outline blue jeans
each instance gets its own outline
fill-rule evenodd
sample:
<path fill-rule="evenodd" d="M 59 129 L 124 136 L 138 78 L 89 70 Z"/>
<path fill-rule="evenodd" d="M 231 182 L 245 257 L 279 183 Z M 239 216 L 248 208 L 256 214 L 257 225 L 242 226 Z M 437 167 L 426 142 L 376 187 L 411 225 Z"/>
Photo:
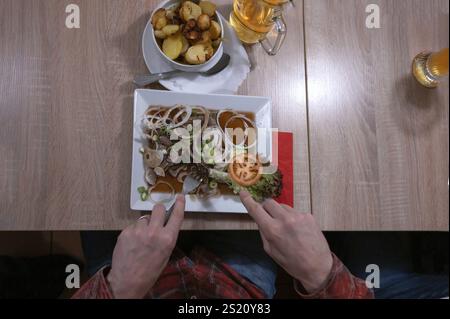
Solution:
<path fill-rule="evenodd" d="M 358 277 L 364 279 L 369 275 L 366 272 L 366 266 L 370 264 L 374 264 L 378 265 L 380 272 L 380 284 L 379 288 L 374 288 L 375 297 L 378 299 L 431 299 L 448 297 L 449 279 L 448 274 L 442 275 L 418 273 L 414 266 L 413 258 L 420 253 L 412 244 L 411 238 L 407 232 L 329 232 L 326 236 L 330 244 L 331 248 L 353 274 Z M 421 236 L 427 236 L 424 232 Z"/>
<path fill-rule="evenodd" d="M 221 259 L 238 273 L 250 281 L 262 290 L 265 294 L 267 298 L 273 298 L 276 292 L 275 285 L 277 271 L 277 267 L 270 257 L 264 252 L 261 240 L 257 231 L 235 231 L 231 232 L 223 231 L 205 232 L 207 231 L 193 234 L 189 241 L 205 248 Z M 118 232 L 98 231 L 81 232 L 82 245 L 87 265 L 87 270 L 90 277 L 94 274 L 101 268 L 111 264 L 113 250 L 119 233 Z M 180 248 L 187 253 L 191 245 L 182 242 L 185 240 L 181 234 L 179 240 Z"/>
<path fill-rule="evenodd" d="M 220 258 L 242 276 L 250 281 L 262 290 L 267 298 L 273 298 L 276 292 L 275 284 L 277 273 L 277 266 L 269 256 L 265 253 L 259 233 L 256 231 L 216 231 L 208 232 L 198 233 L 196 239 L 199 245 L 204 247 Z"/>

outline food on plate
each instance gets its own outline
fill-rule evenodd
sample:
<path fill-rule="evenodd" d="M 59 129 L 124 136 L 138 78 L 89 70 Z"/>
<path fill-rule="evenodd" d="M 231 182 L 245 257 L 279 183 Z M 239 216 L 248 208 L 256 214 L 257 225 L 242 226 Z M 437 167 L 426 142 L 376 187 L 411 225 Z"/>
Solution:
<path fill-rule="evenodd" d="M 180 54 L 185 55 L 189 48 L 189 43 L 187 39 L 185 37 L 181 37 L 182 43 L 182 49 Z"/>
<path fill-rule="evenodd" d="M 206 48 L 204 45 L 200 44 L 200 45 L 191 46 L 187 51 L 185 55 L 185 57 L 186 61 L 190 64 L 201 64 L 205 62 L 207 58 L 207 53 L 208 53 Z"/>
<path fill-rule="evenodd" d="M 201 35 L 199 31 L 193 30 L 188 30 L 190 31 L 185 31 L 184 34 L 183 34 L 186 39 L 192 42 L 194 42 L 198 41 L 201 37 Z"/>
<path fill-rule="evenodd" d="M 179 10 L 179 16 L 186 22 L 191 19 L 196 20 L 202 14 L 202 10 L 200 6 L 191 1 L 183 1 L 181 7 Z"/>
<path fill-rule="evenodd" d="M 180 28 L 178 25 L 167 25 L 161 29 L 166 36 L 170 36 L 178 32 Z"/>
<path fill-rule="evenodd" d="M 212 46 L 212 42 L 210 33 L 209 31 L 205 31 L 201 33 L 201 36 L 198 42 L 196 43 L 201 44 L 203 44 L 205 48 L 206 47 L 210 47 Z"/>
<path fill-rule="evenodd" d="M 181 53 L 182 52 L 183 44 L 181 37 L 179 34 L 175 34 L 170 36 L 164 40 L 162 49 L 163 49 L 164 54 L 165 54 L 170 58 L 174 60 L 178 58 L 178 57 Z"/>
<path fill-rule="evenodd" d="M 155 37 L 159 39 L 166 39 L 167 37 L 166 33 L 165 33 L 161 30 L 155 30 L 154 33 Z"/>
<path fill-rule="evenodd" d="M 182 63 L 192 65 L 202 64 L 208 61 L 215 53 L 220 46 L 222 39 L 222 29 L 216 13 L 216 5 L 209 1 L 181 1 L 181 3 L 172 7 L 167 9 L 163 8 L 158 9 L 151 18 L 155 38 L 163 53 L 172 60 Z"/>
<path fill-rule="evenodd" d="M 200 1 L 199 4 L 200 8 L 201 8 L 203 13 L 206 14 L 211 17 L 214 16 L 214 15 L 216 11 L 216 5 L 213 3 L 209 1 Z"/>
<path fill-rule="evenodd" d="M 212 41 L 212 42 L 211 44 L 214 49 L 218 48 L 220 46 L 221 40 L 220 39 L 216 40 Z"/>
<path fill-rule="evenodd" d="M 262 174 L 260 179 L 254 184 L 250 186 L 245 187 L 233 181 L 230 177 L 230 175 L 219 170 L 211 169 L 210 174 L 211 178 L 220 183 L 227 184 L 230 189 L 236 194 L 243 190 L 247 190 L 253 198 L 258 201 L 262 201 L 267 198 L 275 198 L 281 195 L 282 185 L 282 173 L 278 170 L 271 174 Z"/>
<path fill-rule="evenodd" d="M 214 53 L 214 49 L 211 44 L 210 44 L 203 46 L 205 47 L 206 57 L 207 60 L 211 58 L 212 57 Z"/>
<path fill-rule="evenodd" d="M 241 154 L 235 157 L 232 162 L 228 166 L 228 173 L 231 179 L 238 184 L 244 186 L 249 186 L 253 185 L 258 182 L 261 176 L 261 164 L 258 158 L 254 157 L 247 153 Z"/>
<path fill-rule="evenodd" d="M 211 20 L 208 14 L 202 14 L 198 17 L 197 22 L 198 27 L 201 31 L 205 31 L 210 29 L 209 28 L 211 27 Z"/>
<path fill-rule="evenodd" d="M 210 27 L 209 31 L 211 35 L 211 39 L 214 40 L 216 40 L 220 38 L 222 30 L 221 31 L 221 27 L 216 21 L 212 21 L 211 23 L 211 27 Z"/>
<path fill-rule="evenodd" d="M 155 30 L 160 30 L 167 25 L 167 22 L 166 13 L 165 9 L 158 9 L 154 14 L 152 17 L 152 18 L 151 22 Z"/>
<path fill-rule="evenodd" d="M 236 129 L 246 132 L 250 129 L 256 129 L 253 113 L 245 113 L 227 109 L 223 110 L 210 110 L 201 106 L 176 105 L 172 107 L 150 106 L 146 111 L 142 120 L 141 127 L 144 144 L 140 151 L 142 153 L 146 185 L 138 188 L 141 199 L 155 201 L 152 196 L 153 192 L 163 193 L 167 195 L 162 201 L 168 201 L 172 200 L 176 192 L 181 191 L 184 178 L 189 175 L 202 181 L 200 185 L 191 193 L 203 198 L 229 193 L 238 193 L 242 190 L 247 190 L 256 200 L 261 201 L 266 198 L 279 196 L 282 188 L 282 177 L 280 171 L 275 168 L 264 172 L 263 168 L 274 168 L 266 161 L 262 161 L 259 155 L 254 155 L 250 151 L 255 144 L 256 136 L 252 139 L 250 134 L 245 134 L 239 139 L 235 138 L 231 130 Z"/>

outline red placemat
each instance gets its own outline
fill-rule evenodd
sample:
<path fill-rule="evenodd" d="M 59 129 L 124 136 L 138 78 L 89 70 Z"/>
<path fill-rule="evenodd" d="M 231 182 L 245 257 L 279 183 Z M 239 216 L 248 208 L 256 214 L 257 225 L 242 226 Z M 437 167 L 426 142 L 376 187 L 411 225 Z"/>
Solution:
<path fill-rule="evenodd" d="M 294 204 L 293 195 L 293 134 L 289 132 L 274 132 L 272 137 L 273 143 L 273 154 L 278 154 L 278 167 L 281 172 L 283 176 L 283 186 L 281 194 L 278 198 L 274 199 L 278 202 L 293 207 Z"/>

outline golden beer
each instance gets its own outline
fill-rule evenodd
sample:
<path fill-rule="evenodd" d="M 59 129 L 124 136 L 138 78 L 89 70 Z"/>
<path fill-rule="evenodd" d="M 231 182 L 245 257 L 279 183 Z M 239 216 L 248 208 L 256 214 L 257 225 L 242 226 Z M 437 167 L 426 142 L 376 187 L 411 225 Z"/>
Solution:
<path fill-rule="evenodd" d="M 254 44 L 260 42 L 269 54 L 274 55 L 280 48 L 285 36 L 286 31 L 286 27 L 282 18 L 282 10 L 281 5 L 289 1 L 287 0 L 234 0 L 232 12 L 230 16 L 230 23 L 236 32 L 240 40 L 247 44 Z M 278 35 L 276 43 L 273 46 L 267 42 L 266 35 L 275 27 L 276 27 Z"/>
<path fill-rule="evenodd" d="M 427 63 L 428 68 L 431 74 L 435 76 L 440 77 L 444 76 L 448 74 L 449 66 L 449 49 L 447 48 L 436 53 L 432 53 L 429 57 Z"/>
<path fill-rule="evenodd" d="M 434 88 L 438 86 L 440 81 L 442 77 L 448 75 L 449 63 L 449 49 L 447 48 L 437 52 L 433 53 L 425 52 L 421 53 L 414 58 L 413 65 L 413 73 L 418 82 L 425 86 L 430 88 Z"/>

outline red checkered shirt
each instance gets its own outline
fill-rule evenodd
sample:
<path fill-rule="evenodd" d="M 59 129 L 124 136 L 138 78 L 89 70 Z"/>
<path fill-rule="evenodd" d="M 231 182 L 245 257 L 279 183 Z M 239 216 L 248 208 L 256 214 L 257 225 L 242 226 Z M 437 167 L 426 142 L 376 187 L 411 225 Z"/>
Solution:
<path fill-rule="evenodd" d="M 201 248 L 195 248 L 189 258 L 176 248 L 168 264 L 153 288 L 147 293 L 146 298 L 174 298 L 178 299 L 195 298 L 258 299 L 265 298 L 264 292 L 235 271 L 231 267 L 209 252 Z M 294 286 L 300 298 L 374 298 L 371 290 L 367 288 L 364 281 L 353 276 L 338 258 L 333 253 L 333 265 L 330 275 L 322 287 L 312 294 L 306 294 L 300 283 L 294 280 Z M 80 299 L 94 298 L 103 299 L 114 298 L 106 278 L 109 268 L 105 266 L 79 289 L 73 298 Z"/>

